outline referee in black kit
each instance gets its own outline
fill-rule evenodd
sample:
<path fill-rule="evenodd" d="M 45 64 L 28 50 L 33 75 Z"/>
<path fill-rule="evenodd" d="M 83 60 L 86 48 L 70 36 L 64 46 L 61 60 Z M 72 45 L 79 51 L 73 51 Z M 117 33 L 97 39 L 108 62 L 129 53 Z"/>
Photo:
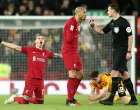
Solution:
<path fill-rule="evenodd" d="M 111 94 L 108 99 L 99 102 L 102 104 L 107 105 L 113 105 L 113 103 L 114 95 L 115 95 L 118 88 L 119 73 L 120 74 L 121 74 L 123 78 L 125 87 L 126 87 L 131 97 L 131 99 L 128 105 L 138 105 L 138 104 L 134 91 L 132 82 L 129 75 L 127 71 L 127 60 L 131 60 L 132 56 L 131 52 L 132 46 L 133 37 L 132 36 L 132 31 L 130 25 L 126 19 L 120 16 L 119 11 L 120 13 L 119 5 L 117 4 L 111 4 L 108 6 L 108 10 L 107 12 L 108 16 L 112 18 L 112 20 L 102 29 L 101 29 L 94 24 L 94 20 L 91 18 L 89 22 L 91 27 L 93 27 L 96 32 L 102 35 L 107 33 L 111 31 L 112 32 L 113 40 L 113 68 L 111 72 L 112 80 L 112 90 Z"/>

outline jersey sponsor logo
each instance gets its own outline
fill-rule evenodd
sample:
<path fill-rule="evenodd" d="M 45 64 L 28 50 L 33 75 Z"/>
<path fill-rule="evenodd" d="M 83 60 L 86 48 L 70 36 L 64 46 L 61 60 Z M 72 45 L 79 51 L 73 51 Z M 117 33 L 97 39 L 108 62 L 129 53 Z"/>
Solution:
<path fill-rule="evenodd" d="M 127 33 L 130 33 L 131 32 L 131 28 L 129 27 L 127 27 L 126 30 Z"/>
<path fill-rule="evenodd" d="M 36 61 L 45 62 L 45 59 L 43 58 L 39 58 L 35 56 L 33 56 L 33 61 Z"/>
<path fill-rule="evenodd" d="M 119 27 L 115 27 L 114 30 L 115 33 L 118 33 L 119 31 Z"/>
<path fill-rule="evenodd" d="M 74 26 L 72 24 L 70 27 L 71 32 L 72 31 L 74 30 Z"/>
<path fill-rule="evenodd" d="M 45 59 L 41 58 L 37 58 L 37 61 L 44 62 L 45 62 Z"/>

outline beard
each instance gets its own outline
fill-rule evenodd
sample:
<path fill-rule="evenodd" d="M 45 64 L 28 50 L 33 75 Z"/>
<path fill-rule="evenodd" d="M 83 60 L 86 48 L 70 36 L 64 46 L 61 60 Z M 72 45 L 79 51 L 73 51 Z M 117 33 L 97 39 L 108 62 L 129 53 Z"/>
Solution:
<path fill-rule="evenodd" d="M 85 17 L 81 19 L 83 20 L 82 21 L 86 20 L 86 17 Z"/>

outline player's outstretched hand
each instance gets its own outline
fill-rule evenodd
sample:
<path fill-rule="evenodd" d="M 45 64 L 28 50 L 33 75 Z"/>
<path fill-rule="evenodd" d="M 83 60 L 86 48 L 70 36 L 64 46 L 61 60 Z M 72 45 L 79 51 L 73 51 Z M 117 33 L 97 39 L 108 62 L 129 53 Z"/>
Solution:
<path fill-rule="evenodd" d="M 1 44 L 2 40 L 0 37 L 0 42 Z"/>
<path fill-rule="evenodd" d="M 89 104 L 94 104 L 94 100 L 93 96 L 88 96 Z"/>
<path fill-rule="evenodd" d="M 62 54 L 56 53 L 54 53 L 54 57 L 57 57 L 62 58 Z"/>
<path fill-rule="evenodd" d="M 93 27 L 94 27 L 95 23 L 94 25 L 94 21 L 92 17 L 90 17 L 89 22 L 90 26 Z"/>
<path fill-rule="evenodd" d="M 62 54 L 60 54 L 60 58 L 62 58 Z"/>

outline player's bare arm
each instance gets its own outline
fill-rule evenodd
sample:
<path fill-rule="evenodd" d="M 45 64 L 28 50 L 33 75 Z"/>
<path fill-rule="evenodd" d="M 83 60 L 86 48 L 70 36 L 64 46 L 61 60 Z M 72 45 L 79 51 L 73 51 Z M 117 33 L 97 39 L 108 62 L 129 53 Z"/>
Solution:
<path fill-rule="evenodd" d="M 54 53 L 54 57 L 58 57 L 62 58 L 62 55 L 58 53 Z"/>
<path fill-rule="evenodd" d="M 93 101 L 99 100 L 105 97 L 107 92 L 108 92 L 108 89 L 107 88 L 103 88 L 102 91 L 102 93 L 98 95 L 96 95 L 93 99 Z"/>
<path fill-rule="evenodd" d="M 19 51 L 21 51 L 21 46 L 20 46 L 10 43 L 3 41 L 0 39 L 0 43 L 5 46 L 12 49 Z"/>
<path fill-rule="evenodd" d="M 131 50 L 132 48 L 133 36 L 129 36 L 128 39 L 128 51 L 126 57 L 127 60 L 131 60 L 132 58 Z"/>
<path fill-rule="evenodd" d="M 90 95 L 88 97 L 89 103 L 92 104 L 95 102 L 92 100 L 92 96 L 93 98 L 95 94 L 94 91 L 95 93 L 95 88 L 92 88 L 90 92 Z"/>
<path fill-rule="evenodd" d="M 94 95 L 90 96 L 89 100 L 92 102 L 98 100 L 99 100 L 105 97 L 107 92 L 108 92 L 108 89 L 107 88 L 103 88 L 102 91 L 102 93 L 98 95 Z"/>
<path fill-rule="evenodd" d="M 131 51 L 132 48 L 133 36 L 129 36 L 128 39 L 128 51 Z"/>
<path fill-rule="evenodd" d="M 108 91 L 108 88 L 103 88 L 102 91 L 102 93 L 96 97 L 96 101 L 97 100 L 101 99 L 105 97 Z"/>
<path fill-rule="evenodd" d="M 94 28 L 95 31 L 99 34 L 104 35 L 105 34 L 102 30 L 102 29 L 95 25 L 93 18 L 91 17 L 89 21 L 90 26 L 93 28 Z"/>
<path fill-rule="evenodd" d="M 94 95 L 95 89 L 96 88 L 92 89 L 91 88 L 90 95 L 90 96 L 94 96 L 95 94 Z"/>

